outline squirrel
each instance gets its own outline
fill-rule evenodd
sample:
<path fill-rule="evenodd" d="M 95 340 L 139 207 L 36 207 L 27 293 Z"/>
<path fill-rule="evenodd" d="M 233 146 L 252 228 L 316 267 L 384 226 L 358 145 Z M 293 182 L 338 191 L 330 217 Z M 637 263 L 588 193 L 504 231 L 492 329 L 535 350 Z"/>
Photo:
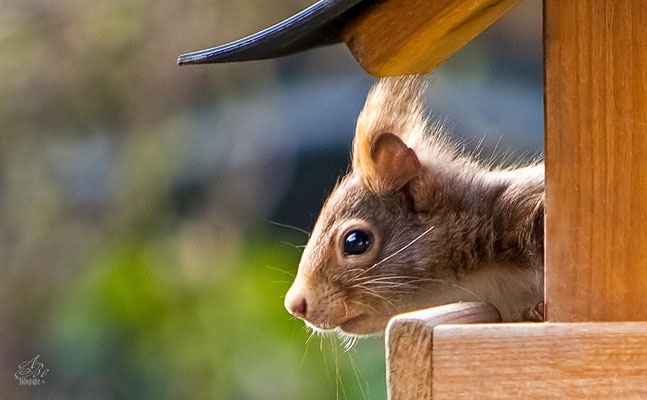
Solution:
<path fill-rule="evenodd" d="M 419 75 L 382 78 L 370 91 L 363 109 L 358 117 L 352 151 L 352 169 L 338 183 L 324 204 L 301 258 L 296 277 L 285 298 L 285 308 L 315 330 L 358 336 L 382 333 L 391 317 L 401 313 L 461 301 L 483 301 L 496 308 L 503 321 L 543 320 L 544 202 L 544 163 L 538 162 L 519 167 L 498 168 L 480 163 L 450 142 L 439 123 L 431 123 L 425 114 L 423 99 L 426 83 Z"/>

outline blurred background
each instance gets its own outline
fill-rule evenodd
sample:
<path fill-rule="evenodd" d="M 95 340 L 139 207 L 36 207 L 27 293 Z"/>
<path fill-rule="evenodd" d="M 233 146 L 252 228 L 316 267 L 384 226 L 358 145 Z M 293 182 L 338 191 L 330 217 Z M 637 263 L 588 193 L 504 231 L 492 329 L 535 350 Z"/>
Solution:
<path fill-rule="evenodd" d="M 385 393 L 382 338 L 363 339 L 349 353 L 333 338 L 309 337 L 309 333 L 283 309 L 283 296 L 292 281 L 306 236 L 297 230 L 273 225 L 270 221 L 310 230 L 329 191 L 347 167 L 355 119 L 372 82 L 342 45 L 318 49 L 281 59 L 240 64 L 176 67 L 176 55 L 228 42 L 274 24 L 311 4 L 306 0 L 193 0 L 182 2 L 163 0 L 4 0 L 0 2 L 0 399 L 384 399 Z M 541 0 L 527 0 L 432 73 L 429 108 L 469 150 L 479 147 L 482 157 L 524 158 L 541 154 L 543 142 Z M 20 386 L 14 376 L 20 363 L 38 356 L 49 372 L 40 386 Z"/>

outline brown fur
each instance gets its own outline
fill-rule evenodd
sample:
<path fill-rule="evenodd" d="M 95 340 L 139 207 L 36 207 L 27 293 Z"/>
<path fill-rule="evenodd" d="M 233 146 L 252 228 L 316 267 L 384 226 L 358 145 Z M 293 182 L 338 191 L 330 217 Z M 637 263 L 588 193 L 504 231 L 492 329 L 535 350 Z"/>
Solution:
<path fill-rule="evenodd" d="M 364 334 L 382 331 L 389 318 L 398 313 L 456 301 L 481 300 L 495 304 L 505 320 L 520 320 L 524 310 L 535 305 L 542 297 L 543 235 L 543 164 L 513 169 L 494 169 L 480 165 L 448 143 L 440 125 L 429 124 L 424 115 L 422 96 L 424 84 L 417 76 L 382 79 L 369 93 L 365 106 L 358 119 L 353 147 L 352 171 L 342 179 L 325 203 L 303 255 L 295 282 L 286 297 L 286 308 L 294 311 L 296 302 L 307 302 L 307 312 L 302 317 L 318 329 L 330 329 L 339 327 L 348 333 Z M 411 165 L 419 169 L 404 184 L 393 189 L 389 175 L 401 173 L 397 164 L 375 156 L 377 140 L 385 133 L 392 133 L 413 152 Z M 345 256 L 342 250 L 344 233 L 359 226 L 373 234 L 373 243 L 365 255 Z M 410 156 L 401 148 L 398 154 Z"/>

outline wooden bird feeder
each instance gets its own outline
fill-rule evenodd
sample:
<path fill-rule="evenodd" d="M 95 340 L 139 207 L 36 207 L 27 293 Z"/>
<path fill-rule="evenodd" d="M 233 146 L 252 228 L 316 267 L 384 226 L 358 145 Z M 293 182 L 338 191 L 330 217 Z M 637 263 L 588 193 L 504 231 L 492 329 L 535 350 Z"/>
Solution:
<path fill-rule="evenodd" d="M 546 209 L 545 224 L 545 323 L 499 324 L 496 319 L 482 303 L 463 303 L 444 306 L 396 316 L 389 324 L 386 335 L 387 381 L 389 399 L 442 399 L 647 398 L 647 321 L 647 295 L 647 2 L 643 0 L 544 0 L 545 126 Z M 287 26 L 269 28 L 280 31 L 280 40 L 268 43 L 262 34 L 255 39 L 267 44 L 259 59 L 285 54 L 318 45 L 344 41 L 366 72 L 380 76 L 428 72 L 517 4 L 519 0 L 426 0 L 340 1 L 321 1 L 309 9 L 310 13 L 296 22 L 300 29 L 295 37 Z M 235 53 L 254 58 L 254 50 L 249 41 L 180 57 L 179 63 L 237 61 Z"/>

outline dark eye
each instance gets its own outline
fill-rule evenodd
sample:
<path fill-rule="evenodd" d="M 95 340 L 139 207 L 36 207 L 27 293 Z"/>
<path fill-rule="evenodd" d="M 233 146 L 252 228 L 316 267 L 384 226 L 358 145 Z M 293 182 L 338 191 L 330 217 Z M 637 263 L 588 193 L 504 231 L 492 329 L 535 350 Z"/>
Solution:
<path fill-rule="evenodd" d="M 356 255 L 361 254 L 365 252 L 370 248 L 371 242 L 371 237 L 369 233 L 363 230 L 353 230 L 345 235 L 343 246 L 344 246 L 344 255 Z"/>

